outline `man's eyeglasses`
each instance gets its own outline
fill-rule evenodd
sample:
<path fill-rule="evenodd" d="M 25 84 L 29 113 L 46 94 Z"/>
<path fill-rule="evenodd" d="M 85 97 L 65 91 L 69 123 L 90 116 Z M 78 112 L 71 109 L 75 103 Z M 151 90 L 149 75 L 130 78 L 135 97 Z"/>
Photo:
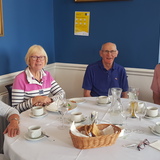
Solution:
<path fill-rule="evenodd" d="M 31 56 L 31 58 L 34 62 L 35 61 L 39 59 L 41 61 L 43 61 L 45 58 L 45 56 Z"/>
<path fill-rule="evenodd" d="M 150 144 L 150 143 L 146 138 L 145 140 L 138 144 L 137 148 L 140 152 L 140 150 L 145 148 L 145 146 Z"/>
<path fill-rule="evenodd" d="M 102 50 L 103 53 L 107 54 L 111 53 L 113 55 L 118 51 L 116 50 L 110 50 L 112 51 L 106 50 Z"/>

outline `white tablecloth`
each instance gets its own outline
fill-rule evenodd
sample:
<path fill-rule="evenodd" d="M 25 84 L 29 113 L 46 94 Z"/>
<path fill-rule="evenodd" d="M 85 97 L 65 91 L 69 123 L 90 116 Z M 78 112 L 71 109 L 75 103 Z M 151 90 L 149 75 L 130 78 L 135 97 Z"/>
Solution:
<path fill-rule="evenodd" d="M 160 160 L 160 151 L 157 150 L 147 145 L 142 151 L 138 151 L 136 147 L 128 148 L 122 146 L 125 145 L 135 143 L 139 143 L 145 139 L 147 139 L 151 142 L 153 142 L 160 139 L 160 136 L 154 135 L 150 130 L 148 126 L 154 125 L 156 121 L 160 121 L 160 118 L 150 119 L 142 119 L 141 123 L 135 118 L 129 118 L 128 122 L 128 126 L 134 129 L 138 127 L 139 123 L 144 131 L 143 135 L 133 132 L 124 135 L 124 137 L 118 138 L 115 144 L 109 146 L 98 148 L 81 150 L 77 149 L 73 146 L 71 138 L 69 134 L 69 130 L 70 122 L 67 120 L 70 115 L 71 111 L 67 114 L 66 119 L 67 121 L 65 125 L 69 128 L 61 131 L 58 127 L 61 123 L 61 122 L 58 118 L 60 115 L 57 113 L 52 112 L 48 112 L 48 115 L 42 118 L 33 118 L 29 117 L 30 110 L 22 113 L 21 116 L 21 120 L 20 127 L 21 131 L 20 135 L 13 138 L 11 138 L 5 135 L 4 147 L 4 151 L 5 155 L 8 159 L 15 160 L 65 160 L 63 159 L 70 160 L 98 160 L 96 159 L 105 160 L 105 159 L 112 160 L 119 160 L 117 159 L 124 160 L 148 160 L 152 159 L 156 160 Z M 101 124 L 103 118 L 103 124 L 106 119 L 107 121 L 106 112 L 109 106 L 103 106 L 97 105 L 96 98 L 91 97 L 85 98 L 86 100 L 84 103 L 78 104 L 77 108 L 72 111 L 81 111 L 85 115 L 89 117 L 93 109 L 99 113 L 98 119 Z M 49 138 L 44 138 L 38 141 L 27 141 L 24 137 L 27 131 L 27 127 L 33 125 L 40 125 L 45 133 L 51 137 Z M 147 103 L 147 105 L 152 106 L 159 106 L 151 103 Z M 89 123 L 88 119 L 82 123 L 85 124 Z M 127 99 L 122 99 L 123 101 Z M 51 141 L 54 139 L 56 141 Z"/>

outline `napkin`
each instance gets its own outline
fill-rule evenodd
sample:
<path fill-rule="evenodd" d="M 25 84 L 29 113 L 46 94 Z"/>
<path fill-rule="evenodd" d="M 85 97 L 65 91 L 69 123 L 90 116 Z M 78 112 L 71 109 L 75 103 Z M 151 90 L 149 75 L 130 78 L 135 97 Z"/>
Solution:
<path fill-rule="evenodd" d="M 104 135 L 107 135 L 114 134 L 114 130 L 112 126 L 111 125 L 109 126 L 108 127 L 103 129 L 102 131 Z"/>
<path fill-rule="evenodd" d="M 91 114 L 91 118 L 90 116 L 92 123 L 94 122 L 97 123 L 98 113 L 99 112 L 93 111 Z"/>
<path fill-rule="evenodd" d="M 51 103 L 49 104 L 51 105 L 46 106 L 47 109 L 53 111 L 58 111 L 60 106 L 62 103 L 62 101 L 58 99 L 57 100 Z"/>
<path fill-rule="evenodd" d="M 52 102 L 50 105 L 46 106 L 46 109 L 53 111 L 57 111 L 58 109 L 58 104 L 56 102 Z"/>
<path fill-rule="evenodd" d="M 72 133 L 73 134 L 80 137 L 90 137 L 80 132 L 76 129 L 74 121 L 73 121 L 71 126 L 70 129 Z"/>
<path fill-rule="evenodd" d="M 154 142 L 149 144 L 150 146 L 154 148 L 159 150 L 160 152 L 160 140 L 158 140 Z"/>

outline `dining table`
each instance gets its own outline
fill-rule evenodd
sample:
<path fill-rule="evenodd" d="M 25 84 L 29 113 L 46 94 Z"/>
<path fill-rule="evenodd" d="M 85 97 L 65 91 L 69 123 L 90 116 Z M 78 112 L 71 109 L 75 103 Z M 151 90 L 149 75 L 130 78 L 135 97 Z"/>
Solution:
<path fill-rule="evenodd" d="M 69 133 L 70 127 L 72 123 L 71 116 L 71 112 L 81 112 L 84 116 L 83 121 L 79 123 L 75 123 L 77 126 L 90 124 L 91 120 L 90 119 L 91 113 L 94 111 L 98 112 L 98 116 L 97 121 L 98 124 L 107 124 L 109 123 L 107 115 L 109 107 L 111 107 L 111 103 L 104 104 L 102 105 L 97 102 L 97 97 L 77 97 L 69 99 L 77 102 L 75 107 L 66 114 L 64 123 L 65 127 L 63 130 L 58 127 L 62 124 L 61 115 L 58 111 L 50 111 L 46 110 L 44 116 L 36 117 L 32 116 L 30 109 L 20 114 L 20 134 L 12 138 L 5 135 L 4 145 L 3 148 L 6 159 L 11 160 L 75 160 L 107 160 L 105 159 L 112 160 L 149 160 L 151 159 L 156 160 L 160 160 L 160 150 L 157 149 L 147 144 L 143 149 L 138 150 L 137 148 L 138 144 L 147 139 L 151 144 L 155 142 L 160 142 L 160 134 L 156 134 L 152 129 L 157 121 L 160 121 L 160 116 L 152 117 L 144 117 L 140 122 L 138 118 L 127 118 L 127 125 L 132 131 L 126 134 L 125 131 L 123 136 L 117 138 L 114 144 L 107 146 L 95 148 L 85 149 L 79 149 L 74 147 L 71 137 Z M 48 136 L 44 136 L 38 139 L 31 139 L 28 137 L 26 137 L 28 129 L 30 125 L 36 125 L 41 126 L 42 130 Z M 160 114 L 160 106 L 146 101 L 146 105 L 149 106 L 158 107 Z M 135 130 L 140 126 L 144 133 L 137 133 Z M 121 102 L 129 101 L 129 99 L 121 98 Z"/>

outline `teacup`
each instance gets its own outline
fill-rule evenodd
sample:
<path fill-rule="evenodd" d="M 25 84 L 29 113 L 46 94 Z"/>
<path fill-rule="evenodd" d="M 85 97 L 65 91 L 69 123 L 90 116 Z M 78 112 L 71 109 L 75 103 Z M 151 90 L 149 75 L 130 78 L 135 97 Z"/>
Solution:
<path fill-rule="evenodd" d="M 81 122 L 83 118 L 83 114 L 80 112 L 72 112 L 71 115 L 71 120 L 75 122 Z"/>
<path fill-rule="evenodd" d="M 41 136 L 42 132 L 42 130 L 40 126 L 32 125 L 34 126 L 29 126 L 28 129 L 28 136 L 31 138 L 37 138 Z"/>
<path fill-rule="evenodd" d="M 159 133 L 160 133 L 160 122 L 156 122 L 155 129 L 156 132 Z"/>
<path fill-rule="evenodd" d="M 146 115 L 150 117 L 156 117 L 158 114 L 158 108 L 156 107 L 148 106 L 147 109 Z"/>
<path fill-rule="evenodd" d="M 98 103 L 103 104 L 108 103 L 108 97 L 106 96 L 99 96 L 98 99 Z"/>
<path fill-rule="evenodd" d="M 31 111 L 34 116 L 39 116 L 43 114 L 44 112 L 44 108 L 41 106 L 35 106 L 31 108 Z"/>

